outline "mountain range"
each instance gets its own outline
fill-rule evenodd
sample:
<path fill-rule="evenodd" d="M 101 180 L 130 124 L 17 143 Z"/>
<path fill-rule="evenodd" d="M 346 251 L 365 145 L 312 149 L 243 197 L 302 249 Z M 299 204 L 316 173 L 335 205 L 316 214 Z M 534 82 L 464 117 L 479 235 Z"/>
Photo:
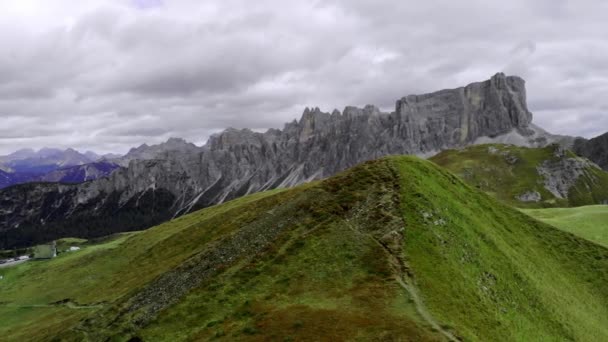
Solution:
<path fill-rule="evenodd" d="M 0 189 L 17 184 L 32 182 L 52 182 L 79 183 L 108 175 L 120 165 L 108 160 L 120 156 L 111 154 L 101 156 L 91 151 L 82 153 L 70 148 L 63 150 L 51 148 L 43 148 L 38 151 L 31 149 L 22 149 L 8 155 L 0 156 Z"/>
<path fill-rule="evenodd" d="M 605 170 L 608 170 L 608 132 L 604 134 L 589 140 L 581 138 L 576 139 L 573 146 L 573 151 L 579 155 L 583 156 L 590 159 L 601 167 Z"/>
<path fill-rule="evenodd" d="M 5 162 L 22 167 L 38 168 L 46 173 L 0 190 L 0 334 L 2 341 L 587 341 L 608 341 L 608 176 L 606 156 L 608 134 L 590 140 L 551 134 L 534 125 L 526 104 L 524 80 L 498 73 L 492 79 L 460 88 L 400 98 L 390 114 L 370 105 L 326 113 L 317 108 L 306 109 L 300 119 L 264 133 L 230 128 L 211 137 L 205 146 L 197 146 L 177 137 L 157 145 L 142 145 L 119 157 L 69 151 L 19 151 Z M 25 175 L 7 167 L 0 179 Z"/>
<path fill-rule="evenodd" d="M 370 104 L 362 108 L 346 107 L 343 111 L 323 112 L 318 108 L 306 109 L 300 120 L 287 123 L 283 129 L 271 129 L 264 133 L 243 129 L 228 129 L 211 137 L 205 146 L 199 147 L 180 139 L 171 139 L 164 144 L 134 148 L 126 155 L 109 161 L 121 166 L 98 179 L 80 184 L 34 183 L 11 187 L 0 192 L 0 231 L 3 237 L 0 247 L 27 245 L 64 236 L 92 237 L 145 228 L 195 210 L 259 191 L 295 186 L 309 181 L 328 177 L 359 163 L 388 155 L 405 154 L 429 157 L 443 150 L 485 143 L 505 143 L 531 147 L 542 147 L 555 144 L 587 153 L 593 161 L 601 161 L 607 153 L 601 146 L 602 140 L 588 140 L 550 134 L 532 123 L 532 114 L 527 107 L 524 79 L 499 73 L 486 81 L 423 95 L 410 95 L 397 100 L 394 111 L 386 114 Z"/>
<path fill-rule="evenodd" d="M 86 241 L 77 239 L 58 240 L 57 246 L 81 246 L 79 251 L 61 253 L 57 258 L 0 269 L 0 337 L 8 341 L 439 341 L 608 341 L 608 248 L 543 223 L 479 191 L 435 163 L 410 156 L 394 156 L 364 163 L 322 181 L 249 195 L 168 221 L 150 229 Z"/>

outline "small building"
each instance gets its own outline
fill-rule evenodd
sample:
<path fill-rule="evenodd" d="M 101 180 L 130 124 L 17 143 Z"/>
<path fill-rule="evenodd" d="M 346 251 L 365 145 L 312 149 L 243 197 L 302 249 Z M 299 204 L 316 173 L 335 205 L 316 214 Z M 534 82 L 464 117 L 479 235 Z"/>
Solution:
<path fill-rule="evenodd" d="M 56 257 L 57 253 L 56 248 L 56 244 L 54 240 L 52 243 L 40 245 L 34 247 L 34 259 L 50 259 Z"/>

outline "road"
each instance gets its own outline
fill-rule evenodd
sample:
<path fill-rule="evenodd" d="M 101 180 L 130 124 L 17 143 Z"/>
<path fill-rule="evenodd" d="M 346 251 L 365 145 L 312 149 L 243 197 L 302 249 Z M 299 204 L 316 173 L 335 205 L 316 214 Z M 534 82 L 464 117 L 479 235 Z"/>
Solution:
<path fill-rule="evenodd" d="M 23 260 L 19 260 L 2 264 L 0 264 L 0 268 L 2 268 L 11 267 L 25 262 L 29 260 L 30 259 L 27 259 Z"/>

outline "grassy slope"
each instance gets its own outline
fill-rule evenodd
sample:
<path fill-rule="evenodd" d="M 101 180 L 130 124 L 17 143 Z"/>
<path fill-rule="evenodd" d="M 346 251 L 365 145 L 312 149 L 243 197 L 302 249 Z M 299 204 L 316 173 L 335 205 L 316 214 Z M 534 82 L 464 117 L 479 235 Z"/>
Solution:
<path fill-rule="evenodd" d="M 12 268 L 0 269 L 0 275 L 4 276 L 0 283 L 0 322 L 11 322 L 0 325 L 0 335 L 9 340 L 28 340 L 52 336 L 89 314 L 83 310 L 66 310 L 65 306 L 48 305 L 68 298 L 79 305 L 94 305 L 112 302 L 183 262 L 190 256 L 204 248 L 204 244 L 214 237 L 236 227 L 235 222 L 254 215 L 257 206 L 266 204 L 265 199 L 272 197 L 271 204 L 281 200 L 281 196 L 274 196 L 277 190 L 253 195 L 182 217 L 140 233 L 124 234 L 115 239 L 85 248 L 79 252 L 65 253 L 50 261 L 32 261 Z"/>
<path fill-rule="evenodd" d="M 469 184 L 488 193 L 503 202 L 523 208 L 562 207 L 596 204 L 608 199 L 608 173 L 600 169 L 588 168 L 588 174 L 580 177 L 577 182 L 569 191 L 568 198 L 564 199 L 557 198 L 543 187 L 543 177 L 539 175 L 536 168 L 546 160 L 555 160 L 554 147 L 550 146 L 543 148 L 528 148 L 509 145 L 492 144 L 488 145 L 475 145 L 459 150 L 446 150 L 429 159 L 458 175 Z M 530 202 L 526 203 L 519 201 L 515 197 L 530 191 L 538 191 L 542 197 L 542 201 L 538 203 Z M 516 162 L 509 162 L 509 157 L 516 157 Z M 567 152 L 568 157 L 575 157 L 571 152 Z M 490 149 L 496 149 L 493 154 Z"/>
<path fill-rule="evenodd" d="M 608 277 L 608 253 L 606 249 L 538 222 L 533 221 L 523 214 L 506 206 L 497 203 L 484 193 L 474 191 L 446 172 L 428 165 L 420 166 L 402 159 L 401 163 L 404 214 L 410 230 L 406 228 L 405 249 L 419 287 L 433 314 L 445 324 L 456 328 L 460 334 L 472 340 L 563 340 L 599 341 L 608 339 L 608 291 L 604 284 Z"/>
<path fill-rule="evenodd" d="M 391 214 L 400 212 L 394 201 L 394 175 L 387 162 L 362 165 L 356 172 L 346 173 L 300 192 L 289 201 L 283 201 L 264 213 L 270 215 L 270 224 L 279 225 L 285 223 L 288 227 L 275 241 L 256 257 L 246 254 L 232 264 L 226 265 L 222 272 L 194 289 L 181 301 L 165 310 L 141 330 L 134 322 L 146 315 L 130 311 L 128 299 L 117 305 L 118 309 L 103 313 L 96 318 L 95 326 L 105 326 L 110 335 L 120 330 L 122 335 L 134 331 L 145 340 L 207 339 L 246 340 L 272 339 L 291 340 L 398 339 L 401 335 L 409 340 L 436 340 L 440 338 L 417 313 L 411 299 L 395 280 L 384 249 L 373 236 L 386 229 L 402 227 L 400 218 Z M 118 324 L 111 323 L 118 316 L 122 322 Z M 369 210 L 379 206 L 385 210 Z M 242 229 L 259 222 L 254 221 Z M 82 339 L 81 334 L 73 339 Z"/>
<path fill-rule="evenodd" d="M 608 248 L 608 205 L 596 205 L 594 206 L 587 206 L 572 208 L 560 208 L 532 209 L 522 210 L 527 214 L 544 222 L 604 246 Z"/>
<path fill-rule="evenodd" d="M 555 229 L 499 203 L 429 162 L 407 156 L 367 163 L 327 180 L 286 191 L 257 194 L 188 215 L 141 233 L 135 233 L 46 262 L 30 263 L 0 271 L 6 278 L 0 282 L 0 335 L 11 341 L 53 336 L 64 330 L 61 338 L 98 340 L 112 335 L 119 341 L 136 335 L 146 340 L 262 340 L 266 339 L 303 340 L 372 340 L 439 340 L 453 334 L 468 340 L 575 340 L 599 341 L 608 339 L 608 250 Z M 270 238 L 261 242 L 238 238 L 248 230 Z M 44 305 L 69 298 L 69 304 L 30 308 L 26 305 Z M 185 293 L 169 303 L 160 294 Z M 235 246 L 230 254 L 216 252 L 224 246 Z M 257 244 L 256 252 L 246 252 Z"/>

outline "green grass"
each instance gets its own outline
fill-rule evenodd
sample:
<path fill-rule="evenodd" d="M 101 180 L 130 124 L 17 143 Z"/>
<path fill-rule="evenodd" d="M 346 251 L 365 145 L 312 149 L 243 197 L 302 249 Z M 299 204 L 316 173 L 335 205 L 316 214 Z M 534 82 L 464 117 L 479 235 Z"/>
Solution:
<path fill-rule="evenodd" d="M 544 177 L 538 173 L 537 167 L 546 161 L 554 161 L 559 159 L 555 155 L 555 146 L 550 146 L 543 148 L 527 148 L 510 145 L 490 144 L 488 145 L 474 145 L 458 150 L 446 150 L 429 159 L 440 166 L 446 168 L 460 177 L 470 185 L 487 193 L 505 203 L 522 208 L 562 207 L 598 204 L 608 200 L 608 173 L 598 168 L 588 167 L 585 172 L 569 190 L 567 198 L 558 198 L 544 187 Z M 541 196 L 541 202 L 522 202 L 516 197 L 530 191 L 537 191 Z M 578 158 L 571 151 L 566 151 L 565 158 Z"/>
<path fill-rule="evenodd" d="M 599 341 L 608 340 L 608 290 L 605 286 L 608 276 L 608 250 L 533 220 L 516 210 L 496 202 L 484 193 L 474 191 L 455 177 L 422 161 L 413 162 L 405 159 L 399 162 L 402 182 L 403 206 L 406 223 L 405 250 L 425 301 L 438 319 L 457 330 L 466 340 L 506 340 L 525 341 L 558 340 Z"/>
<path fill-rule="evenodd" d="M 571 208 L 557 208 L 537 209 L 521 210 L 525 213 L 537 219 L 571 233 L 599 244 L 608 248 L 608 205 L 596 205 L 594 206 L 587 206 Z"/>
<path fill-rule="evenodd" d="M 280 193 L 280 190 L 256 194 L 176 219 L 143 232 L 121 234 L 101 240 L 99 244 L 90 245 L 77 252 L 64 253 L 51 260 L 32 261 L 10 268 L 0 268 L 0 274 L 3 278 L 0 282 L 0 322 L 4 322 L 17 314 L 32 318 L 52 316 L 57 325 L 63 329 L 73 323 L 74 315 L 79 319 L 86 317 L 87 312 L 79 311 L 70 316 L 55 316 L 49 314 L 49 310 L 54 313 L 58 308 L 30 307 L 36 305 L 44 306 L 66 299 L 84 305 L 107 304 L 142 286 L 159 275 L 182 263 L 191 255 L 204 247 L 204 244 L 214 237 L 210 229 L 201 229 L 206 224 L 213 224 L 215 228 L 223 228 L 214 221 L 219 216 L 231 215 L 237 220 L 253 213 L 260 200 Z M 0 324 L 0 335 L 9 340 L 30 340 L 53 335 L 53 331 L 27 320 L 16 320 L 14 324 Z"/>
<path fill-rule="evenodd" d="M 412 157 L 392 157 L 362 164 L 327 180 L 291 189 L 256 194 L 193 213 L 142 232 L 119 235 L 107 240 L 83 242 L 81 251 L 63 254 L 52 260 L 27 263 L 0 271 L 0 336 L 9 341 L 58 339 L 70 341 L 97 340 L 127 341 L 135 336 L 147 341 L 216 340 L 335 340 L 396 340 L 429 341 L 454 336 L 467 341 L 557 341 L 561 340 L 608 341 L 608 249 L 539 222 L 477 190 L 431 162 Z"/>
<path fill-rule="evenodd" d="M 81 247 L 86 245 L 89 243 L 88 240 L 79 238 L 61 238 L 63 239 L 56 240 L 56 244 L 57 252 L 59 253 L 63 252 L 67 250 L 71 247 L 74 246 Z M 92 240 L 91 244 L 98 244 L 97 242 L 93 241 Z"/>

